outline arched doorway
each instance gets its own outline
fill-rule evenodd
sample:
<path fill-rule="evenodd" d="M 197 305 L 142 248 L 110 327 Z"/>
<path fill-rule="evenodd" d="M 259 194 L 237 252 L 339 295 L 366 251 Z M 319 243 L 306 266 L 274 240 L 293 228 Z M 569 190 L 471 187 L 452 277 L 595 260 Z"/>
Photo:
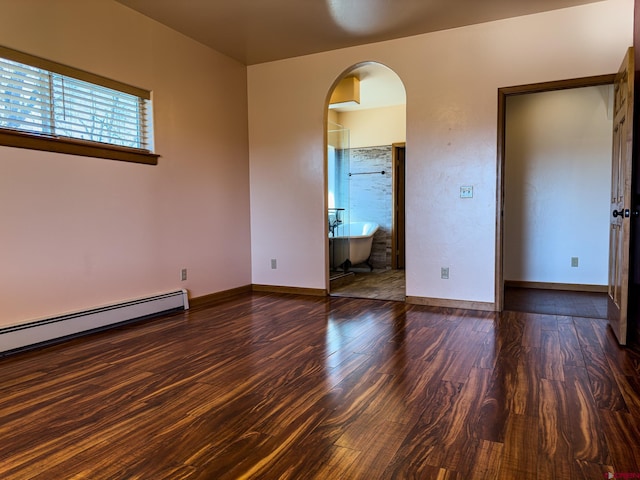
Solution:
<path fill-rule="evenodd" d="M 404 169 L 406 129 L 406 95 L 403 83 L 395 72 L 380 63 L 368 62 L 352 66 L 337 79 L 328 97 L 326 146 L 328 251 L 327 266 L 329 293 L 335 295 L 405 301 L 404 253 Z"/>

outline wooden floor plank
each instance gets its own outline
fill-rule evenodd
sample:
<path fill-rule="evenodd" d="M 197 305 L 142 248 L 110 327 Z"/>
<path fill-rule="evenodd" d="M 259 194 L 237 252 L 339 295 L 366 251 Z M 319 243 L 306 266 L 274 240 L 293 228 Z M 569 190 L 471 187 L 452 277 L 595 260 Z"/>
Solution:
<path fill-rule="evenodd" d="M 584 360 L 582 352 L 575 327 L 570 317 L 565 317 L 558 323 L 558 329 L 560 348 L 560 354 L 562 358 L 562 364 L 569 366 L 584 366 Z"/>
<path fill-rule="evenodd" d="M 494 442 L 481 440 L 473 462 L 473 466 L 472 470 L 467 478 L 470 480 L 494 480 L 498 478 L 504 444 L 499 442 Z"/>
<path fill-rule="evenodd" d="M 451 412 L 460 392 L 460 386 L 442 380 L 437 386 L 431 385 L 432 391 L 423 414 L 413 426 L 412 430 L 408 434 L 394 457 L 385 470 L 383 478 L 429 478 L 426 472 L 438 471 L 439 464 L 446 455 L 446 451 L 442 440 L 447 434 L 449 424 L 453 422 Z"/>
<path fill-rule="evenodd" d="M 461 389 L 452 409 L 446 435 L 442 439 L 444 457 L 438 464 L 448 469 L 468 475 L 476 466 L 470 463 L 471 458 L 475 456 L 480 443 L 480 434 L 485 431 L 485 422 L 492 422 L 493 418 L 482 416 L 482 408 L 491 384 L 491 372 L 485 369 L 473 369 Z"/>
<path fill-rule="evenodd" d="M 556 330 L 541 330 L 541 337 L 540 360 L 542 367 L 542 378 L 552 380 L 564 381 L 563 360 L 561 350 L 559 333 L 556 327 Z"/>
<path fill-rule="evenodd" d="M 538 426 L 536 417 L 519 414 L 512 414 L 509 418 L 500 467 L 498 478 L 502 480 L 523 478 L 530 479 L 537 478 L 538 462 Z"/>
<path fill-rule="evenodd" d="M 576 478 L 573 459 L 574 458 L 568 419 L 571 414 L 572 406 L 569 402 L 565 391 L 566 387 L 564 381 L 556 381 L 543 378 L 540 381 L 540 398 L 538 430 L 538 477 L 561 480 L 571 480 Z"/>
<path fill-rule="evenodd" d="M 569 418 L 570 422 L 571 442 L 576 460 L 606 465 L 610 465 L 610 456 L 603 433 L 603 429 L 595 399 L 588 377 L 587 368 L 575 367 L 565 367 L 566 387 L 566 392 L 569 404 L 572 406 Z"/>
<path fill-rule="evenodd" d="M 611 456 L 612 464 L 616 466 L 617 471 L 622 472 L 640 472 L 640 430 L 638 430 L 631 416 L 627 413 L 615 411 L 601 410 L 600 417 L 602 421 L 603 431 Z"/>
<path fill-rule="evenodd" d="M 604 478 L 604 473 L 632 473 L 640 467 L 640 354 L 617 345 L 605 322 L 596 319 L 516 312 L 477 312 L 374 300 L 259 293 L 246 293 L 209 305 L 104 331 L 46 348 L 0 358 L 0 478 L 6 480 L 65 478 L 105 479 L 128 478 L 181 479 L 329 479 L 559 479 Z"/>
<path fill-rule="evenodd" d="M 618 411 L 629 411 L 616 381 L 616 376 L 610 367 L 605 354 L 599 347 L 591 345 L 585 345 L 582 349 L 584 355 L 586 368 L 590 384 L 590 388 L 595 400 L 597 408 Z"/>
<path fill-rule="evenodd" d="M 489 382 L 485 395 L 481 400 L 480 409 L 477 416 L 483 421 L 475 423 L 474 428 L 477 438 L 481 439 L 480 448 L 486 441 L 503 444 L 504 440 L 509 412 L 508 404 L 505 393 L 507 387 L 501 370 L 490 369 Z"/>

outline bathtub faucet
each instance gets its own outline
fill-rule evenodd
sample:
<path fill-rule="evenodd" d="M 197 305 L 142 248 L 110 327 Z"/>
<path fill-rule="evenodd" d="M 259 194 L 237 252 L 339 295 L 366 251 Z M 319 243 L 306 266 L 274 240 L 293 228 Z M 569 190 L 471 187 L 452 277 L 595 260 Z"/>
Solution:
<path fill-rule="evenodd" d="M 342 225 L 342 221 L 336 218 L 333 221 L 329 220 L 329 233 L 331 237 L 335 236 L 335 230 L 341 223 Z"/>
<path fill-rule="evenodd" d="M 339 225 L 343 223 L 340 217 L 340 211 L 342 211 L 345 209 L 331 208 L 329 210 L 328 220 L 329 234 L 331 236 L 335 236 L 335 230 Z"/>

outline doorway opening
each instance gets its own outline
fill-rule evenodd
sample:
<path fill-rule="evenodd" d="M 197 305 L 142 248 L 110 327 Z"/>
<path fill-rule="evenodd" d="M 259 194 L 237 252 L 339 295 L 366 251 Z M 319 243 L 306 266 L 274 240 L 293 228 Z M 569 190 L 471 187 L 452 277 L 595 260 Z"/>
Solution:
<path fill-rule="evenodd" d="M 573 80 L 499 89 L 498 162 L 498 206 L 496 258 L 496 305 L 499 310 L 510 309 L 530 312 L 605 318 L 608 262 L 608 199 L 611 183 L 611 115 L 613 74 Z"/>
<path fill-rule="evenodd" d="M 353 66 L 337 79 L 328 96 L 326 148 L 327 248 L 327 284 L 330 295 L 405 301 L 404 211 L 405 185 L 406 93 L 401 80 L 391 69 L 378 63 L 368 62 Z"/>

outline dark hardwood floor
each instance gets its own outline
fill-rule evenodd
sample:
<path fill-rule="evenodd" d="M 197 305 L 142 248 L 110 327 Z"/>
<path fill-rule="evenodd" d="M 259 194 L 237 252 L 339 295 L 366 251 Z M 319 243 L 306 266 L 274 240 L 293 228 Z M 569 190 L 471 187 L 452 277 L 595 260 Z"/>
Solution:
<path fill-rule="evenodd" d="M 538 289 L 511 287 L 505 287 L 504 296 L 504 310 L 561 315 L 567 315 L 603 319 L 607 319 L 607 293 L 574 291 Z"/>
<path fill-rule="evenodd" d="M 4 479 L 422 479 L 603 479 L 606 474 L 640 474 L 640 354 L 619 347 L 603 320 L 567 316 L 508 312 L 501 314 L 426 307 L 378 300 L 248 293 L 214 305 L 122 327 L 53 346 L 0 359 L 0 477 Z"/>

